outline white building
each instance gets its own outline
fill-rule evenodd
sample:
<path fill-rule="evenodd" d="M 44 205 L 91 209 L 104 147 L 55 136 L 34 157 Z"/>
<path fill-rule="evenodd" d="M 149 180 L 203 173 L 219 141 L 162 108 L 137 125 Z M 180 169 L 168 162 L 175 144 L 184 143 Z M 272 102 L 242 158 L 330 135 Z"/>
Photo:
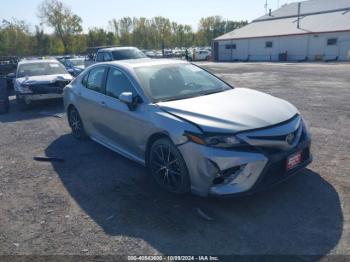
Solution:
<path fill-rule="evenodd" d="M 215 61 L 295 61 L 334 60 L 343 61 L 350 60 L 350 0 L 310 0 L 304 2 L 288 4 L 275 11 L 261 17 L 241 28 L 233 31 L 214 39 L 213 44 L 213 55 Z"/>

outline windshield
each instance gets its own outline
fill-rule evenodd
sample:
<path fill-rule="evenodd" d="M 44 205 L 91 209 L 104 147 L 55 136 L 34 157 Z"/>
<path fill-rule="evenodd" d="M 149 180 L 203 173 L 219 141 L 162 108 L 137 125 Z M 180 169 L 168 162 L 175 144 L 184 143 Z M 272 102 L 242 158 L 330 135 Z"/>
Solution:
<path fill-rule="evenodd" d="M 230 86 L 204 70 L 194 65 L 182 63 L 184 64 L 159 65 L 135 68 L 135 72 L 145 90 L 155 102 L 182 99 L 215 93 L 231 89 Z"/>
<path fill-rule="evenodd" d="M 84 59 L 71 59 L 69 60 L 72 65 L 77 66 L 83 66 L 84 64 Z"/>
<path fill-rule="evenodd" d="M 37 63 L 31 63 L 23 64 L 18 67 L 17 76 L 17 78 L 19 78 L 27 76 L 34 76 L 47 75 L 64 74 L 68 74 L 66 70 L 60 63 L 50 62 L 43 62 L 39 63 L 35 62 Z"/>
<path fill-rule="evenodd" d="M 113 60 L 121 60 L 132 59 L 136 59 L 147 58 L 147 57 L 144 53 L 137 49 L 125 49 L 121 50 L 117 50 L 112 52 L 113 58 Z"/>

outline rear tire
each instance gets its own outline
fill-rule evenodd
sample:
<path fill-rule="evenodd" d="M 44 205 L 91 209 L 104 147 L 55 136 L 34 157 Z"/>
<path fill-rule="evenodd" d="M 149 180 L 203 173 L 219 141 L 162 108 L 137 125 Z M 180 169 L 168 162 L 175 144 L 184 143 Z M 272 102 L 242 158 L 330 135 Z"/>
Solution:
<path fill-rule="evenodd" d="M 87 138 L 88 137 L 86 133 L 84 128 L 83 123 L 79 114 L 76 108 L 72 106 L 68 110 L 68 121 L 70 126 L 72 130 L 72 133 L 75 138 L 79 140 L 83 140 Z"/>
<path fill-rule="evenodd" d="M 159 186 L 167 191 L 172 193 L 183 194 L 190 192 L 190 180 L 186 164 L 180 152 L 177 148 L 168 138 L 162 138 L 155 141 L 152 145 L 149 151 L 148 166 L 152 175 Z"/>

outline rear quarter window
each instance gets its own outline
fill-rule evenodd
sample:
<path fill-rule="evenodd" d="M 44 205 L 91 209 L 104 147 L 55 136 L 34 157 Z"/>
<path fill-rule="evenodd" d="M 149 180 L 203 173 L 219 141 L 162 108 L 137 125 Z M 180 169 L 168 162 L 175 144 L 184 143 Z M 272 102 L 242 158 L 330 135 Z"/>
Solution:
<path fill-rule="evenodd" d="M 85 75 L 83 75 L 81 82 L 83 86 L 87 87 L 87 84 L 89 73 L 88 71 Z"/>
<path fill-rule="evenodd" d="M 96 67 L 92 69 L 91 69 L 88 75 L 86 84 L 86 88 L 100 93 L 104 93 L 104 84 L 107 68 L 105 67 Z"/>

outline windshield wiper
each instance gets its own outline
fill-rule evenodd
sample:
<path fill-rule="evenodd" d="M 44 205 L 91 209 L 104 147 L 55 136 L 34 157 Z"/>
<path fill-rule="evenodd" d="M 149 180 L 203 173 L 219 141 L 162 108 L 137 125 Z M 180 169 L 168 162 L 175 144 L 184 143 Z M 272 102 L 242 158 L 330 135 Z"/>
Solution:
<path fill-rule="evenodd" d="M 198 95 L 199 96 L 204 96 L 208 95 L 222 92 L 227 91 L 225 90 L 215 90 L 217 91 L 213 91 L 203 92 Z"/>
<path fill-rule="evenodd" d="M 171 98 L 167 99 L 163 99 L 156 102 L 166 102 L 180 100 L 194 97 L 192 96 L 188 96 L 184 97 L 183 96 L 179 97 Z"/>

